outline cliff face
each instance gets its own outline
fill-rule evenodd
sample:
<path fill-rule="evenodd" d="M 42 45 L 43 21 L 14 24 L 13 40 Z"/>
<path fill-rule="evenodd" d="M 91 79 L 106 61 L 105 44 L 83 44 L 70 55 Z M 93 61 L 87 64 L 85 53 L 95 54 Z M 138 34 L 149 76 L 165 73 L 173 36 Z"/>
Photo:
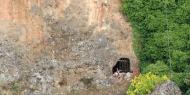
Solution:
<path fill-rule="evenodd" d="M 109 82 L 111 74 L 111 70 L 113 66 L 120 57 L 128 57 L 131 61 L 134 74 L 138 74 L 137 61 L 132 48 L 132 35 L 130 25 L 126 23 L 120 12 L 119 13 L 120 4 L 119 0 L 0 0 L 0 66 L 0 87 L 1 93 L 6 93 L 11 94 L 18 93 L 24 95 L 32 94 L 37 95 L 54 95 L 58 94 L 63 95 L 76 91 L 80 91 L 94 87 L 97 89 L 104 88 L 112 88 L 116 85 Z M 106 91 L 103 93 L 114 93 L 119 91 L 112 92 L 104 90 Z M 14 89 L 15 85 L 17 89 Z"/>

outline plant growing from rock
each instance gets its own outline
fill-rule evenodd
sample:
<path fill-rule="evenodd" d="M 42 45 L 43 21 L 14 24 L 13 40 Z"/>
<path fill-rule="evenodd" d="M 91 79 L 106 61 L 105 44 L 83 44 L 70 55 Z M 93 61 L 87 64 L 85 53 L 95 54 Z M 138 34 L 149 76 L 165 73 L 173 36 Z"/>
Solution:
<path fill-rule="evenodd" d="M 149 72 L 149 73 L 144 74 L 140 74 L 139 76 L 134 78 L 131 83 L 128 89 L 127 94 L 128 95 L 146 95 L 150 93 L 151 93 L 156 86 L 157 85 L 158 85 L 168 80 L 167 76 L 163 75 L 165 76 L 160 77 Z"/>

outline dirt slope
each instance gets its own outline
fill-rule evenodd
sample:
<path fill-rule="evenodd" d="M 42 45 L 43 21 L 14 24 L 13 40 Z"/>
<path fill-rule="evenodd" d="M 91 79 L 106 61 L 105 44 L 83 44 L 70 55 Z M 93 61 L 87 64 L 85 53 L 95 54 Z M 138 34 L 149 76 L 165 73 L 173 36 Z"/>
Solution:
<path fill-rule="evenodd" d="M 130 24 L 125 21 L 124 18 L 120 12 L 120 8 L 121 2 L 118 0 L 5 0 L 0 0 L 0 74 L 0 94 L 15 95 L 16 92 L 19 95 L 65 95 L 79 93 L 95 95 L 105 95 L 112 94 L 114 95 L 122 92 L 128 81 L 124 81 L 118 84 L 111 81 L 112 72 L 111 71 L 113 66 L 120 57 L 126 57 L 130 58 L 134 75 L 138 75 L 138 62 L 132 47 L 132 34 Z"/>

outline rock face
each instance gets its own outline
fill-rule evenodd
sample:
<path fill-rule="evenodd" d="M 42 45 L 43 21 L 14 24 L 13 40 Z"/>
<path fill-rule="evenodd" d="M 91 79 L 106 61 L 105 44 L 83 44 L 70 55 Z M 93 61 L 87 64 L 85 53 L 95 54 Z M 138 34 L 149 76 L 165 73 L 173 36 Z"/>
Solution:
<path fill-rule="evenodd" d="M 156 87 L 156 89 L 149 95 L 181 95 L 181 92 L 178 86 L 176 85 L 175 84 L 175 83 L 171 81 L 168 81 Z"/>
<path fill-rule="evenodd" d="M 120 7 L 120 0 L 0 0 L 0 74 L 0 94 L 15 95 L 15 94 L 22 95 L 67 95 L 73 92 L 83 90 L 90 88 L 96 89 L 103 88 L 112 88 L 116 85 L 110 82 L 109 78 L 112 74 L 112 68 L 120 57 L 126 57 L 130 58 L 132 71 L 136 72 L 133 74 L 138 74 L 138 63 L 132 48 L 132 36 L 130 24 L 126 23 L 124 19 L 119 11 Z M 99 95 L 110 92 L 109 90 L 104 92 L 99 91 Z M 119 88 L 114 91 L 118 93 Z"/>

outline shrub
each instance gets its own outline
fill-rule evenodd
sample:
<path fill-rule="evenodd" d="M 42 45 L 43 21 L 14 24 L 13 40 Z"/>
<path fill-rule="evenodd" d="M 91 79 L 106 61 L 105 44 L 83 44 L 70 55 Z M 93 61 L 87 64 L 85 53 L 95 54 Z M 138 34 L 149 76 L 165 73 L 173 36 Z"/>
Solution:
<path fill-rule="evenodd" d="M 190 95 L 190 89 L 184 94 L 186 95 Z"/>
<path fill-rule="evenodd" d="M 161 61 L 157 61 L 156 64 L 151 64 L 144 68 L 146 69 L 143 70 L 143 74 L 144 73 L 152 72 L 150 73 L 157 75 L 162 75 L 160 76 L 164 75 L 168 75 L 170 71 L 169 67 L 164 63 Z"/>
<path fill-rule="evenodd" d="M 173 81 L 180 87 L 184 85 L 185 84 L 184 79 L 185 81 L 185 75 L 187 74 L 181 73 L 173 73 L 171 79 Z"/>
<path fill-rule="evenodd" d="M 142 74 L 132 80 L 132 82 L 128 89 L 127 94 L 128 95 L 146 95 L 150 93 L 156 86 L 157 85 L 161 84 L 162 83 L 167 80 L 168 80 L 167 76 L 164 76 L 160 77 L 155 75 L 151 73 L 145 73 L 147 74 Z"/>
<path fill-rule="evenodd" d="M 171 80 L 175 82 L 180 88 L 183 93 L 183 94 L 188 93 L 189 93 L 188 90 L 190 87 L 190 74 L 188 73 L 172 73 L 172 75 Z"/>

